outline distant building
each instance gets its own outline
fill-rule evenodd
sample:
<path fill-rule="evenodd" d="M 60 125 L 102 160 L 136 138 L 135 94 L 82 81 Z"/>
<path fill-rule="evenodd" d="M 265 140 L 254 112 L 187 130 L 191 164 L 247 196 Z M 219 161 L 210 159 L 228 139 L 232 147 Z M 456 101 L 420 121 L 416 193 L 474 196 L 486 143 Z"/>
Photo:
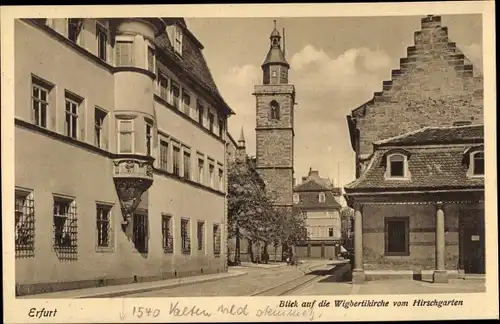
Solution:
<path fill-rule="evenodd" d="M 484 183 L 483 120 L 483 77 L 475 72 L 472 64 L 448 37 L 448 28 L 441 25 L 441 17 L 430 15 L 421 19 L 421 30 L 415 32 L 415 44 L 407 48 L 407 57 L 401 59 L 400 69 L 392 71 L 392 80 L 383 82 L 383 91 L 375 93 L 373 99 L 357 108 L 347 117 L 352 147 L 356 154 L 356 180 L 344 187 L 348 204 L 355 209 L 355 258 L 353 282 L 360 283 L 367 279 L 377 279 L 376 274 L 370 270 L 431 270 L 435 282 L 446 282 L 448 277 L 470 273 L 484 273 Z"/>
<path fill-rule="evenodd" d="M 311 169 L 306 177 L 302 177 L 302 183 L 295 186 L 293 198 L 294 206 L 306 219 L 306 225 L 308 236 L 308 240 L 297 245 L 295 250 L 298 257 L 305 258 L 319 258 L 336 259 L 340 251 L 340 246 L 342 243 L 342 231 L 340 211 L 342 207 L 339 202 L 342 194 L 340 188 L 334 188 L 332 183 L 327 179 L 321 178 L 318 171 L 314 171 Z"/>
<path fill-rule="evenodd" d="M 15 122 L 16 286 L 18 294 L 23 294 L 162 279 L 226 271 L 226 160 L 225 151 L 227 118 L 233 113 L 218 91 L 202 53 L 203 46 L 190 31 L 182 18 L 151 18 L 79 19 L 24 19 L 15 21 Z"/>

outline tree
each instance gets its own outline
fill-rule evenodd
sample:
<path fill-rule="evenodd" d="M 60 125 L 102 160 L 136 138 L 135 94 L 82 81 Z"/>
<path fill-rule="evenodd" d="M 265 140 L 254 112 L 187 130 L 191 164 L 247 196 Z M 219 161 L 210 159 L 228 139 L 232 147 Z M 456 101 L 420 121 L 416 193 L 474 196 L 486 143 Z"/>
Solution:
<path fill-rule="evenodd" d="M 236 242 L 235 259 L 236 264 L 240 264 L 240 239 L 245 236 L 253 241 L 260 241 L 264 240 L 268 234 L 270 218 L 272 214 L 270 210 L 272 205 L 270 200 L 265 191 L 265 185 L 253 166 L 249 158 L 244 161 L 236 161 L 231 163 L 228 167 L 228 238 L 235 238 Z"/>

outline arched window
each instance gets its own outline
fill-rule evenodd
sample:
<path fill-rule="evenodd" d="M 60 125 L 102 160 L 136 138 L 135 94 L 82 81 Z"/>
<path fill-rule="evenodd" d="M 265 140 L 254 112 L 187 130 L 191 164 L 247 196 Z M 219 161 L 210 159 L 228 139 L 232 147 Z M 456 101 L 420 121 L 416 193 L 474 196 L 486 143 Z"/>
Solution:
<path fill-rule="evenodd" d="M 319 195 L 319 201 L 320 203 L 324 203 L 326 200 L 326 198 L 325 193 L 321 192 Z"/>
<path fill-rule="evenodd" d="M 472 175 L 475 176 L 484 176 L 484 152 L 482 151 L 479 151 L 471 153 Z"/>
<path fill-rule="evenodd" d="M 271 115 L 271 119 L 280 119 L 280 109 L 279 104 L 277 101 L 273 100 L 270 104 Z"/>
<path fill-rule="evenodd" d="M 401 177 L 405 177 L 405 173 L 406 165 L 405 167 L 406 160 L 405 156 L 401 154 L 393 154 L 395 155 L 391 155 L 388 157 L 388 161 L 389 173 L 390 177 L 394 177 L 396 178 Z"/>

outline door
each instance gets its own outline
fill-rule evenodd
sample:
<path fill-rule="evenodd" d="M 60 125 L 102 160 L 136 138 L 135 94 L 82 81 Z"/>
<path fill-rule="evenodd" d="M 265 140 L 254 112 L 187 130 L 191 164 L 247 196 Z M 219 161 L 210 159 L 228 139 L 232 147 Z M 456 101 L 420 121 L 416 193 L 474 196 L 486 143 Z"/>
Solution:
<path fill-rule="evenodd" d="M 484 211 L 480 212 L 474 212 L 468 215 L 464 215 L 461 227 L 463 253 L 464 262 L 463 263 L 465 274 L 485 274 L 485 240 L 484 235 L 485 231 L 484 226 Z"/>

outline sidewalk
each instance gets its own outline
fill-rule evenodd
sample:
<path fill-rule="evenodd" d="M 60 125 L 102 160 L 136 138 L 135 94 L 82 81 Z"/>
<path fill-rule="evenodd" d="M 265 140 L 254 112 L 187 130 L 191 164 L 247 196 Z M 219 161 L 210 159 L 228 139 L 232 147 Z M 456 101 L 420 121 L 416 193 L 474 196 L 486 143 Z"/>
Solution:
<path fill-rule="evenodd" d="M 279 268 L 287 265 L 288 264 L 280 262 L 274 263 L 274 262 L 266 264 L 262 263 L 256 264 L 258 263 L 246 262 L 241 262 L 241 265 L 233 268 L 247 268 L 245 267 L 254 268 L 267 268 L 265 269 Z"/>
<path fill-rule="evenodd" d="M 211 274 L 174 279 L 170 279 L 158 281 L 119 285 L 81 289 L 40 294 L 16 297 L 22 299 L 34 299 L 73 298 L 107 298 L 125 296 L 134 293 L 138 293 L 151 291 L 161 289 L 178 287 L 179 286 L 212 281 L 228 278 L 241 276 L 246 274 L 245 271 L 229 269 L 227 273 Z"/>

